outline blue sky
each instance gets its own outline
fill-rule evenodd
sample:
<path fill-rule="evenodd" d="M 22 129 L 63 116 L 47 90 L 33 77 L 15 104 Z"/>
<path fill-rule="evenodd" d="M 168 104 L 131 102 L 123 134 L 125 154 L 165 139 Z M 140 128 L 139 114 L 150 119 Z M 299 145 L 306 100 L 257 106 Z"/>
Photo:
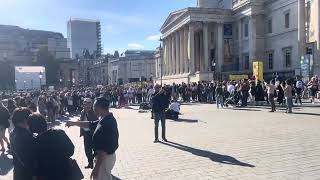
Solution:
<path fill-rule="evenodd" d="M 196 0 L 0 0 L 0 24 L 16 25 L 24 28 L 44 30 L 54 31 L 63 33 L 66 37 L 67 28 L 66 23 L 70 17 L 99 19 L 101 21 L 102 29 L 102 41 L 105 53 L 109 52 L 112 53 L 116 50 L 122 52 L 127 49 L 155 49 L 159 44 L 158 38 L 160 34 L 159 29 L 169 14 L 172 11 L 196 5 Z"/>

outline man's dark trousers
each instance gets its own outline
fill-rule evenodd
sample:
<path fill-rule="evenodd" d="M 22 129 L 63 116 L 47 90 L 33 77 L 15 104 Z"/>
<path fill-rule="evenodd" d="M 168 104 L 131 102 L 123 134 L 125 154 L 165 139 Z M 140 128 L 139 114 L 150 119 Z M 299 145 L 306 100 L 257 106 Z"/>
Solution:
<path fill-rule="evenodd" d="M 93 164 L 94 157 L 93 154 L 93 150 L 92 139 L 93 133 L 90 131 L 84 131 L 83 133 L 84 141 L 84 145 L 86 156 L 88 160 L 89 165 L 90 164 Z"/>
<path fill-rule="evenodd" d="M 165 118 L 165 112 L 157 112 L 155 113 L 154 114 L 155 131 L 155 140 L 158 140 L 158 131 L 159 121 L 161 121 L 162 135 L 162 139 L 165 140 L 166 138 L 166 133 Z"/>

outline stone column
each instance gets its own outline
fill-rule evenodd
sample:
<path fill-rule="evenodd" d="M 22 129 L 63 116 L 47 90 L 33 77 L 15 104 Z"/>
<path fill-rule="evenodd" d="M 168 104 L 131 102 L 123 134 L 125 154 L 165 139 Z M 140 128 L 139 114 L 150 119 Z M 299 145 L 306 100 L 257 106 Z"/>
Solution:
<path fill-rule="evenodd" d="M 209 72 L 209 56 L 208 37 L 209 39 L 208 34 L 208 24 L 206 21 L 203 25 L 203 45 L 204 51 L 203 49 L 204 56 L 203 54 L 204 64 L 204 70 L 205 72 Z"/>
<path fill-rule="evenodd" d="M 163 58 L 162 65 L 162 71 L 161 69 L 162 76 L 166 75 L 167 71 L 168 54 L 168 46 L 167 39 L 166 37 L 163 41 L 163 46 L 164 44 L 163 51 L 163 56 L 162 60 Z"/>
<path fill-rule="evenodd" d="M 176 52 L 175 70 L 175 74 L 179 74 L 180 72 L 180 32 L 178 29 L 175 34 L 175 38 Z"/>
<path fill-rule="evenodd" d="M 190 68 L 190 73 L 193 74 L 195 73 L 195 54 L 194 49 L 195 51 L 195 46 L 194 42 L 195 42 L 194 32 L 194 28 L 192 24 L 189 24 L 188 39 L 188 56 Z"/>
<path fill-rule="evenodd" d="M 167 70 L 167 75 L 171 75 L 171 69 L 172 55 L 172 38 L 170 34 L 168 37 L 168 61 L 167 66 L 168 72 Z"/>
<path fill-rule="evenodd" d="M 298 35 L 299 51 L 299 63 L 302 55 L 303 57 L 306 53 L 306 28 L 305 24 L 306 20 L 305 15 L 305 0 L 299 0 L 298 3 Z"/>
<path fill-rule="evenodd" d="M 188 73 L 189 71 L 189 65 L 188 50 L 188 28 L 186 27 L 182 30 L 184 30 L 184 36 L 183 40 L 184 46 L 183 52 L 184 56 L 184 73 Z"/>
<path fill-rule="evenodd" d="M 175 74 L 175 61 L 176 59 L 175 54 L 176 50 L 174 49 L 176 49 L 175 44 L 175 37 L 174 33 L 172 33 L 171 37 L 172 35 L 171 42 L 172 46 L 171 53 L 171 62 L 170 66 L 171 72 L 170 70 L 171 74 L 170 72 L 171 75 Z"/>
<path fill-rule="evenodd" d="M 217 26 L 217 54 L 216 71 L 218 72 L 222 72 L 223 59 L 224 55 L 223 46 L 224 42 L 222 41 L 224 41 L 223 36 L 223 24 L 221 23 L 216 24 Z"/>
<path fill-rule="evenodd" d="M 249 70 L 252 70 L 252 62 L 257 60 L 256 49 L 257 38 L 256 35 L 256 20 L 254 16 L 251 16 L 250 20 L 249 21 Z"/>
<path fill-rule="evenodd" d="M 242 70 L 242 66 L 243 68 L 242 63 L 242 20 L 240 19 L 238 23 L 238 52 L 239 50 L 238 56 L 239 60 L 239 64 L 238 67 L 239 65 L 239 70 Z"/>
<path fill-rule="evenodd" d="M 180 41 L 179 40 L 180 48 L 180 57 L 179 72 L 180 74 L 184 73 L 184 63 L 185 59 L 184 54 L 184 29 L 182 28 L 183 29 L 179 31 Z"/>
<path fill-rule="evenodd" d="M 165 38 L 166 46 L 166 59 L 164 65 L 164 69 L 166 70 L 164 70 L 166 77 L 168 75 L 168 71 L 169 57 L 169 38 L 167 37 Z"/>

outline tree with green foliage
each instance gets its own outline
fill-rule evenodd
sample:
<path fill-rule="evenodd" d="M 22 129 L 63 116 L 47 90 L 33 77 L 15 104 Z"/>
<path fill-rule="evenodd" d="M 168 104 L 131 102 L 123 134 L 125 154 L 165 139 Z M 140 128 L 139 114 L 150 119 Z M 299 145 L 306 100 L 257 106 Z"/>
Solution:
<path fill-rule="evenodd" d="M 117 58 L 119 58 L 119 52 L 116 50 L 114 53 L 114 57 Z"/>
<path fill-rule="evenodd" d="M 58 73 L 59 65 L 54 56 L 48 51 L 48 47 L 46 46 L 44 46 L 39 49 L 39 50 L 36 57 L 36 61 L 34 61 L 34 64 L 40 66 L 44 66 L 46 69 L 46 81 L 48 85 L 53 84 L 59 83 L 58 78 Z"/>
<path fill-rule="evenodd" d="M 0 89 L 13 89 L 15 85 L 14 74 L 14 67 L 7 61 L 0 61 Z"/>

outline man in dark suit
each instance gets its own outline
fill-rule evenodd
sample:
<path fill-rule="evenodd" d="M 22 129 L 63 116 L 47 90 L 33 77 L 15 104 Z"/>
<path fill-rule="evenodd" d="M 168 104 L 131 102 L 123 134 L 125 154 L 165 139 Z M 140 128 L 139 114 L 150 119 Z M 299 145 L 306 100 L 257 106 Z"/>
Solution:
<path fill-rule="evenodd" d="M 164 90 L 158 85 L 156 85 L 155 88 L 155 94 L 152 99 L 152 111 L 154 115 L 155 131 L 155 138 L 154 143 L 155 143 L 159 142 L 158 135 L 158 131 L 159 121 L 161 121 L 162 133 L 162 138 L 166 143 L 167 141 L 166 136 L 165 115 L 165 111 L 168 106 L 168 98 L 165 94 Z"/>
<path fill-rule="evenodd" d="M 80 131 L 80 137 L 83 136 L 84 138 L 84 145 L 85 151 L 88 161 L 88 166 L 84 167 L 87 168 L 93 168 L 93 158 L 94 160 L 92 145 L 92 141 L 93 131 L 88 128 L 81 128 Z M 83 108 L 84 108 L 81 112 L 80 121 L 97 121 L 98 119 L 93 110 L 93 103 L 92 99 L 88 98 L 85 98 L 83 102 Z"/>

